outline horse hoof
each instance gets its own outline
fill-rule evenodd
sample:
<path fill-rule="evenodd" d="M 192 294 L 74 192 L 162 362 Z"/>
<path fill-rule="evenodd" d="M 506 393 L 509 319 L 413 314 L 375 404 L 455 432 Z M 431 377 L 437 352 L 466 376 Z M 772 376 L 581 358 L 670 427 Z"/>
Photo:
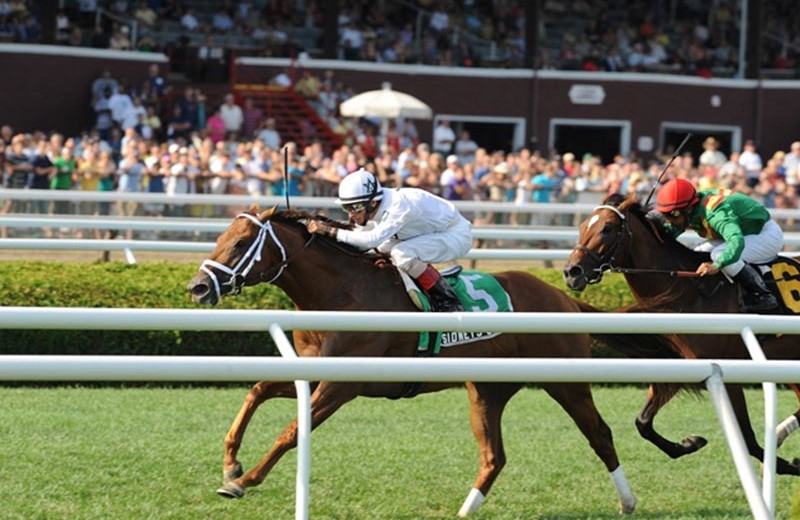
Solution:
<path fill-rule="evenodd" d="M 682 440 L 682 445 L 686 451 L 685 450 L 685 454 L 693 453 L 705 446 L 708 442 L 704 437 L 700 436 L 689 436 Z"/>
<path fill-rule="evenodd" d="M 233 482 L 228 482 L 223 486 L 216 491 L 218 495 L 222 497 L 231 499 L 238 498 L 242 498 L 245 492 L 243 488 Z"/>
<path fill-rule="evenodd" d="M 236 462 L 234 466 L 229 470 L 223 472 L 223 485 L 227 484 L 243 475 L 243 469 L 241 463 Z"/>

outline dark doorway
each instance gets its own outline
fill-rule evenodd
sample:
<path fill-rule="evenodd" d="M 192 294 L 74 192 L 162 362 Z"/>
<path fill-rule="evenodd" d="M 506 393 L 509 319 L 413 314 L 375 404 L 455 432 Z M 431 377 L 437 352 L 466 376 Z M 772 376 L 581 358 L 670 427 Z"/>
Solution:
<path fill-rule="evenodd" d="M 589 153 L 593 155 L 600 156 L 604 164 L 611 163 L 615 155 L 619 154 L 621 150 L 621 137 L 622 127 L 615 126 L 574 125 L 556 124 L 555 128 L 554 145 L 555 153 L 562 154 L 569 152 L 573 153 L 579 160 L 584 154 Z"/>
<path fill-rule="evenodd" d="M 732 147 L 732 140 L 733 132 L 716 130 L 717 131 L 700 130 L 689 128 L 683 128 L 671 127 L 664 130 L 664 153 L 671 155 L 684 139 L 690 131 L 693 135 L 685 145 L 682 153 L 690 152 L 696 163 L 698 158 L 704 152 L 703 143 L 707 137 L 715 137 L 720 144 L 719 150 L 729 157 Z"/>
<path fill-rule="evenodd" d="M 490 153 L 496 150 L 502 150 L 508 152 L 513 151 L 515 147 L 513 143 L 515 125 L 511 123 L 502 123 L 459 121 L 451 121 L 458 139 L 463 129 L 469 131 L 471 139 L 479 146 L 485 149 Z"/>

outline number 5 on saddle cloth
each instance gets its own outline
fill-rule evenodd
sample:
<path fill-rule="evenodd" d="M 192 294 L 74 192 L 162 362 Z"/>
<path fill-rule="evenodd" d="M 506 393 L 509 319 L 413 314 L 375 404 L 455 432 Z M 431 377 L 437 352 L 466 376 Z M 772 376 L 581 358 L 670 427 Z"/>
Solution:
<path fill-rule="evenodd" d="M 509 295 L 500 285 L 495 278 L 487 274 L 476 271 L 462 271 L 462 266 L 454 266 L 441 272 L 442 277 L 451 285 L 467 312 L 512 312 L 513 308 Z M 416 352 L 417 356 L 436 356 L 442 347 L 446 348 L 488 339 L 498 336 L 501 332 L 420 332 L 420 338 L 418 348 Z M 407 293 L 417 308 L 425 312 L 431 312 L 430 304 L 427 297 L 410 276 L 401 270 L 398 270 L 405 285 Z"/>

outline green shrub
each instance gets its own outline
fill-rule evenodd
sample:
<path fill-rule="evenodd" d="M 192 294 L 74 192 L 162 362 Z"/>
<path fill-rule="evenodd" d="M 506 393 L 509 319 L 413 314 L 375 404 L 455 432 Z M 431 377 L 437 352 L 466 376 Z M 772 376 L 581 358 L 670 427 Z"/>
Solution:
<path fill-rule="evenodd" d="M 195 264 L 158 262 L 133 265 L 118 263 L 73 263 L 9 261 L 0 264 L 0 305 L 7 306 L 117 308 L 199 308 L 190 298 L 185 286 L 198 270 Z M 268 332 L 156 331 L 47 330 L 0 329 L 0 354 L 135 355 L 257 355 L 274 354 L 275 348 Z M 238 296 L 224 298 L 217 308 L 223 309 L 269 309 L 290 310 L 294 306 L 281 290 L 271 285 L 262 284 L 247 288 Z M 622 277 L 612 278 L 577 296 L 600 309 L 614 309 L 633 301 Z M 560 272 L 553 269 L 530 269 L 531 273 L 560 289 L 564 288 Z"/>

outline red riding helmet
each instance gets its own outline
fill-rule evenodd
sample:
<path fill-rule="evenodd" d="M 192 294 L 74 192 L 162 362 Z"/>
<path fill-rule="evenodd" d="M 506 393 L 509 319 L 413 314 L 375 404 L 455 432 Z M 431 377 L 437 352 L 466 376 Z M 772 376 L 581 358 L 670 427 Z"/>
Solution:
<path fill-rule="evenodd" d="M 676 178 L 665 183 L 658 191 L 655 209 L 662 213 L 668 213 L 678 209 L 682 209 L 697 202 L 699 198 L 696 190 L 692 183 L 685 179 L 681 178 Z"/>

